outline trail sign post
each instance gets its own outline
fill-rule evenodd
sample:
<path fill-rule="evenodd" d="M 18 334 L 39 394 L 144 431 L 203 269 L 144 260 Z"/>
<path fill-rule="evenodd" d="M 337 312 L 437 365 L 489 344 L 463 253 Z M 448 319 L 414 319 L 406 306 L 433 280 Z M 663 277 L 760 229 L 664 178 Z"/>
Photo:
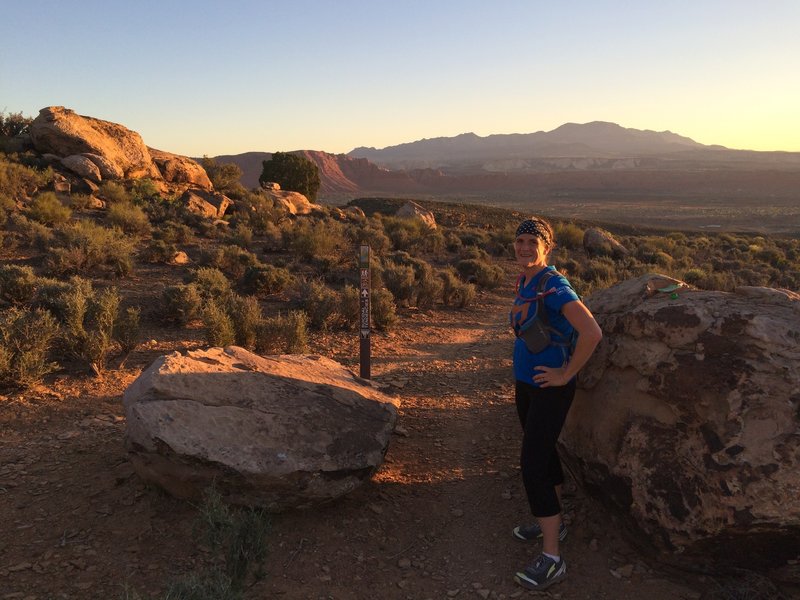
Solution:
<path fill-rule="evenodd" d="M 371 360 L 370 353 L 370 292 L 371 288 L 370 265 L 370 249 L 369 245 L 361 245 L 359 255 L 360 285 L 359 302 L 360 310 L 360 324 L 359 328 L 360 342 L 360 376 L 365 379 L 370 379 L 370 364 Z"/>

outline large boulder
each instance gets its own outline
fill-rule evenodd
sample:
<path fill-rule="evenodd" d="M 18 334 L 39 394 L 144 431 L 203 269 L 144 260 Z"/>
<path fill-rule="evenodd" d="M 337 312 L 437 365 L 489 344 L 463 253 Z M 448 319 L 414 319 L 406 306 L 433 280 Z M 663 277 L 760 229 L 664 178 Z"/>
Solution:
<path fill-rule="evenodd" d="M 599 349 L 580 375 L 580 386 L 562 437 L 563 457 L 581 483 L 615 509 L 632 530 L 642 532 L 664 551 L 678 549 L 695 561 L 755 560 L 749 549 L 768 539 L 770 551 L 756 558 L 781 562 L 800 553 L 800 298 L 791 291 L 762 288 L 740 288 L 734 293 L 694 290 L 679 281 L 647 274 L 596 293 L 586 301 L 605 333 Z"/>
<path fill-rule="evenodd" d="M 81 177 L 99 183 L 102 179 L 101 171 L 95 163 L 85 156 L 81 155 L 72 155 L 62 158 L 60 162 L 65 168 Z"/>
<path fill-rule="evenodd" d="M 88 153 L 101 156 L 110 162 L 127 178 L 137 178 L 148 177 L 160 180 L 160 174 L 139 134 L 130 130 L 119 124 L 79 115 L 73 111 L 59 106 L 42 108 L 30 127 L 30 135 L 33 146 L 40 153 L 50 153 L 63 157 Z"/>
<path fill-rule="evenodd" d="M 136 472 L 144 479 L 158 485 L 179 498 L 196 498 L 212 483 L 234 503 L 264 507 L 271 511 L 308 506 L 333 499 L 353 490 L 372 475 L 383 460 L 396 419 L 396 404 L 367 381 L 356 377 L 335 361 L 317 356 L 258 356 L 236 346 L 162 356 L 151 365 L 124 391 L 123 401 L 127 420 L 126 445 Z"/>
<path fill-rule="evenodd" d="M 298 192 L 262 187 L 262 195 L 272 200 L 275 206 L 280 206 L 290 214 L 295 215 L 306 215 L 311 214 L 313 210 L 319 208 L 319 205 L 310 202 L 306 196 Z"/>
<path fill-rule="evenodd" d="M 197 162 L 190 158 L 183 156 L 174 154 L 148 147 L 151 156 L 165 181 L 177 184 L 187 184 L 208 190 L 213 189 L 213 186 L 204 168 Z"/>
<path fill-rule="evenodd" d="M 616 258 L 620 258 L 629 254 L 629 251 L 618 241 L 614 237 L 611 233 L 599 228 L 589 228 L 585 230 L 583 240 L 583 246 L 587 256 L 611 256 Z"/>
<path fill-rule="evenodd" d="M 412 201 L 407 201 L 396 213 L 397 217 L 416 219 L 420 220 L 431 229 L 437 229 L 437 224 L 433 212 Z"/>
<path fill-rule="evenodd" d="M 187 189 L 178 201 L 191 212 L 205 217 L 215 219 L 223 217 L 228 208 L 231 206 L 232 202 L 228 197 L 223 194 L 200 189 Z"/>

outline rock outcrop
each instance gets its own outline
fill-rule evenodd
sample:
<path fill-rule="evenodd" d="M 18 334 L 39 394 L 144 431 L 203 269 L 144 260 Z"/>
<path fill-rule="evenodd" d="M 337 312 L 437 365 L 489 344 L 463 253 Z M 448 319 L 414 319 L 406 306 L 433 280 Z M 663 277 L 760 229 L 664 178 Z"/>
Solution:
<path fill-rule="evenodd" d="M 683 549 L 686 554 L 724 561 L 751 557 L 753 552 L 740 552 L 760 536 L 769 535 L 772 558 L 781 557 L 781 548 L 790 553 L 800 551 L 800 345 L 800 295 L 789 291 L 763 288 L 738 288 L 735 293 L 694 290 L 672 279 L 649 275 L 595 293 L 586 301 L 604 331 L 604 340 L 580 376 L 580 388 L 562 436 L 563 458 L 585 487 L 611 505 L 633 527 L 665 549 Z"/>
<path fill-rule="evenodd" d="M 43 108 L 30 126 L 30 135 L 34 148 L 41 153 L 51 153 L 61 157 L 84 154 L 99 155 L 117 166 L 125 178 L 137 178 L 148 177 L 157 179 L 161 177 L 140 135 L 118 124 L 80 115 L 66 108 L 56 106 Z"/>
<path fill-rule="evenodd" d="M 289 191 L 277 189 L 269 189 L 263 188 L 263 195 L 267 198 L 273 201 L 276 206 L 280 206 L 290 214 L 295 215 L 308 215 L 314 210 L 319 208 L 319 205 L 310 202 L 306 196 L 298 192 Z"/>
<path fill-rule="evenodd" d="M 406 218 L 416 219 L 420 220 L 432 229 L 437 229 L 437 224 L 433 212 L 412 201 L 410 201 L 405 204 L 396 212 L 396 216 Z"/>
<path fill-rule="evenodd" d="M 187 157 L 178 155 L 147 147 L 154 162 L 157 166 L 161 174 L 166 181 L 178 184 L 189 184 L 207 190 L 213 189 L 213 186 L 204 168 L 197 162 Z"/>
<path fill-rule="evenodd" d="M 228 197 L 221 193 L 198 189 L 189 189 L 180 197 L 179 202 L 183 205 L 191 212 L 207 218 L 222 218 L 232 203 Z"/>
<path fill-rule="evenodd" d="M 127 421 L 126 444 L 135 469 L 141 477 L 182 498 L 195 498 L 212 483 L 233 502 L 278 511 L 328 501 L 351 491 L 371 476 L 383 460 L 396 419 L 396 407 L 392 400 L 330 359 L 313 356 L 282 356 L 260 357 L 236 346 L 161 356 L 126 389 L 123 399 Z"/>
<path fill-rule="evenodd" d="M 583 246 L 587 256 L 611 256 L 617 258 L 625 256 L 630 252 L 608 232 L 598 228 L 589 228 L 584 231 Z"/>

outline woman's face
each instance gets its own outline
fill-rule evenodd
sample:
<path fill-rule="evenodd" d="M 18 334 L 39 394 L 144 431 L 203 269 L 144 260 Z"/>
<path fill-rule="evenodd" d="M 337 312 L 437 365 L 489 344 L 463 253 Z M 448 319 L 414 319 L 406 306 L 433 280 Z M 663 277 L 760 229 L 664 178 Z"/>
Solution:
<path fill-rule="evenodd" d="M 516 260 L 519 266 L 524 269 L 547 266 L 546 258 L 548 250 L 544 242 L 540 237 L 525 233 L 516 237 L 514 244 L 514 248 Z"/>

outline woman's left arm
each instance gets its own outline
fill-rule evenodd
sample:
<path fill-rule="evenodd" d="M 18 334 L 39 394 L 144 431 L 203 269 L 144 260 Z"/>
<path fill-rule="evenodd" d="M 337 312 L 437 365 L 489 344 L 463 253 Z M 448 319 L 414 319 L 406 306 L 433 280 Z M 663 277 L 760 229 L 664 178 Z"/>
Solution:
<path fill-rule="evenodd" d="M 577 343 L 568 364 L 560 368 L 555 368 L 544 366 L 538 366 L 534 368 L 541 372 L 534 376 L 534 380 L 540 387 L 561 386 L 566 385 L 580 370 L 588 361 L 602 337 L 602 331 L 590 311 L 579 299 L 565 304 L 562 308 L 562 313 L 572 326 L 578 333 Z"/>

